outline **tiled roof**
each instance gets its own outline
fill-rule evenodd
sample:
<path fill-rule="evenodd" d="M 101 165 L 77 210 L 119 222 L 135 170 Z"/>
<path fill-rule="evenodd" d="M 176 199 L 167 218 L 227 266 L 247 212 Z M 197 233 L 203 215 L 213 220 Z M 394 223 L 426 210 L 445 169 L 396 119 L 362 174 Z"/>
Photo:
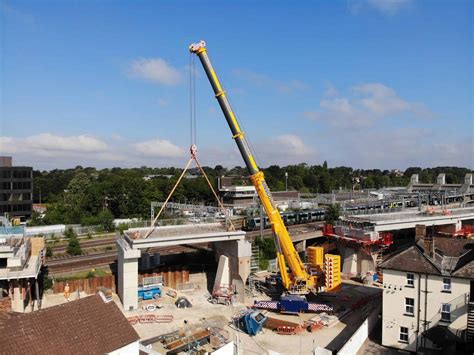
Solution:
<path fill-rule="evenodd" d="M 451 275 L 455 277 L 468 278 L 474 278 L 474 251 L 472 247 L 472 240 L 435 237 L 434 242 L 435 249 L 440 251 L 450 260 L 454 260 L 453 268 L 448 270 L 441 270 L 442 264 L 439 260 L 435 262 L 428 256 L 424 254 L 423 241 L 420 240 L 414 245 L 384 261 L 380 266 L 383 269 L 389 269 L 409 272 L 422 273 L 426 273 L 436 275 Z"/>
<path fill-rule="evenodd" d="M 449 237 L 435 237 L 433 240 L 435 249 L 439 250 L 446 256 L 458 257 L 468 252 L 469 250 L 474 249 L 474 241 L 469 239 L 461 239 Z"/>
<path fill-rule="evenodd" d="M 11 312 L 0 314 L 0 354 L 104 354 L 120 348 L 139 340 L 138 335 L 114 302 L 105 303 L 100 296 L 96 295 L 30 313 L 15 313 Z"/>
<path fill-rule="evenodd" d="M 415 245 L 414 245 L 395 255 L 382 263 L 380 266 L 383 269 L 388 269 L 420 273 L 440 274 L 437 268 L 422 255 L 422 251 Z"/>
<path fill-rule="evenodd" d="M 472 260 L 469 262 L 461 267 L 452 274 L 453 276 L 458 277 L 474 279 L 474 260 Z"/>

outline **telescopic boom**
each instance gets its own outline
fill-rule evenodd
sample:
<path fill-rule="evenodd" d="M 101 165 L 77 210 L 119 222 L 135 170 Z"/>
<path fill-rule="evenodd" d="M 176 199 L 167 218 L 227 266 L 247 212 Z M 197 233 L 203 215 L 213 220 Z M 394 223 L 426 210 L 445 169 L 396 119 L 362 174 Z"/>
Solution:
<path fill-rule="evenodd" d="M 309 275 L 294 246 L 279 211 L 274 202 L 269 188 L 265 180 L 263 172 L 259 168 L 250 150 L 243 131 L 241 129 L 227 98 L 226 92 L 223 89 L 212 66 L 207 53 L 206 43 L 203 40 L 198 43 L 192 44 L 189 47 L 190 52 L 195 53 L 199 58 L 214 91 L 217 100 L 232 132 L 232 137 L 235 141 L 244 160 L 247 168 L 250 174 L 250 179 L 255 187 L 260 200 L 266 212 L 276 238 L 277 254 L 277 258 L 282 279 L 282 283 L 289 293 L 304 294 L 315 290 L 316 286 L 316 277 Z M 292 274 L 287 273 L 287 264 Z"/>

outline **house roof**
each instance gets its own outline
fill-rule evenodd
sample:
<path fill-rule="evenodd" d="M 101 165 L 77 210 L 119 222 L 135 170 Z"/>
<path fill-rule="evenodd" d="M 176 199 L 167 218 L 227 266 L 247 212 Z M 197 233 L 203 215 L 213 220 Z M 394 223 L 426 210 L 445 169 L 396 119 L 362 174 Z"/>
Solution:
<path fill-rule="evenodd" d="M 468 252 L 474 248 L 474 241 L 469 239 L 465 239 L 448 237 L 436 237 L 432 240 L 434 240 L 434 247 L 442 252 L 445 256 L 458 257 Z"/>
<path fill-rule="evenodd" d="M 75 301 L 28 313 L 17 313 L 11 312 L 0 314 L 0 353 L 15 354 L 104 354 L 120 348 L 139 340 L 138 335 L 114 302 L 105 303 L 99 295 L 94 295 Z"/>
<path fill-rule="evenodd" d="M 453 276 L 458 277 L 473 279 L 474 279 L 474 261 L 472 260 L 465 265 L 461 267 L 452 274 Z"/>
<path fill-rule="evenodd" d="M 472 240 L 464 239 L 459 239 L 439 237 L 434 237 L 434 247 L 450 260 L 454 260 L 453 268 L 448 271 L 440 269 L 445 265 L 438 260 L 434 260 L 424 253 L 424 243 L 420 240 L 412 246 L 384 261 L 380 266 L 383 269 L 389 269 L 409 272 L 422 273 L 426 273 L 436 275 L 450 275 L 455 277 L 468 278 L 474 278 L 474 250 Z"/>
<path fill-rule="evenodd" d="M 410 272 L 421 273 L 440 274 L 437 268 L 429 261 L 424 257 L 422 251 L 415 245 L 412 246 L 397 254 L 385 261 L 379 267 L 383 269 L 388 269 L 404 271 Z"/>

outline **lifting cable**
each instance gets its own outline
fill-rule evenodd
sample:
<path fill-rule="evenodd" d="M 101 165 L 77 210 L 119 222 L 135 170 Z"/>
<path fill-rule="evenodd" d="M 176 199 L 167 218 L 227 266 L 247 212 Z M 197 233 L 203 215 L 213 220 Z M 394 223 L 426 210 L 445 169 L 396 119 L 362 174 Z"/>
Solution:
<path fill-rule="evenodd" d="M 176 189 L 182 180 L 192 161 L 194 160 L 197 166 L 204 177 L 212 192 L 220 208 L 226 217 L 227 222 L 227 214 L 225 208 L 219 198 L 208 177 L 197 158 L 196 133 L 196 94 L 195 85 L 196 81 L 195 60 L 195 56 L 190 52 L 189 66 L 190 74 L 189 86 L 190 94 L 190 143 L 191 141 L 190 152 L 191 156 L 177 181 L 161 207 L 158 213 L 144 237 L 145 240 L 147 238 L 152 234 L 156 227 L 156 223 Z M 230 219 L 228 219 L 230 226 L 229 230 L 236 231 L 236 228 Z"/>

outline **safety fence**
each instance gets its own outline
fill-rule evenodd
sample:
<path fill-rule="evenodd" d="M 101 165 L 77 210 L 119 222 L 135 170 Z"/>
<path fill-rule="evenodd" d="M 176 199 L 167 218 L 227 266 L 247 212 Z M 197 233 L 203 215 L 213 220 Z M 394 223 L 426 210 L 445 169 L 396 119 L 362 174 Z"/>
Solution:
<path fill-rule="evenodd" d="M 116 287 L 114 275 L 107 275 L 105 276 L 88 278 L 82 279 L 63 281 L 54 281 L 52 289 L 54 293 L 63 293 L 67 284 L 69 284 L 69 292 L 71 293 L 79 291 L 83 291 L 87 294 L 92 294 L 96 293 L 98 289 L 103 288 L 110 289 L 115 292 Z"/>
<path fill-rule="evenodd" d="M 54 281 L 52 289 L 54 293 L 63 293 L 66 286 L 66 283 L 69 284 L 69 292 L 71 293 L 79 291 L 83 291 L 87 294 L 92 294 L 96 293 L 98 289 L 103 288 L 111 289 L 112 291 L 116 292 L 116 284 L 114 275 L 105 275 L 107 276 L 94 277 L 74 280 Z M 180 289 L 186 289 L 190 287 L 189 278 L 189 270 L 173 270 L 169 269 L 160 272 L 141 274 L 138 275 L 138 284 L 143 286 L 143 281 L 144 279 L 146 284 L 152 277 L 162 280 L 163 285 L 173 288 Z"/>

